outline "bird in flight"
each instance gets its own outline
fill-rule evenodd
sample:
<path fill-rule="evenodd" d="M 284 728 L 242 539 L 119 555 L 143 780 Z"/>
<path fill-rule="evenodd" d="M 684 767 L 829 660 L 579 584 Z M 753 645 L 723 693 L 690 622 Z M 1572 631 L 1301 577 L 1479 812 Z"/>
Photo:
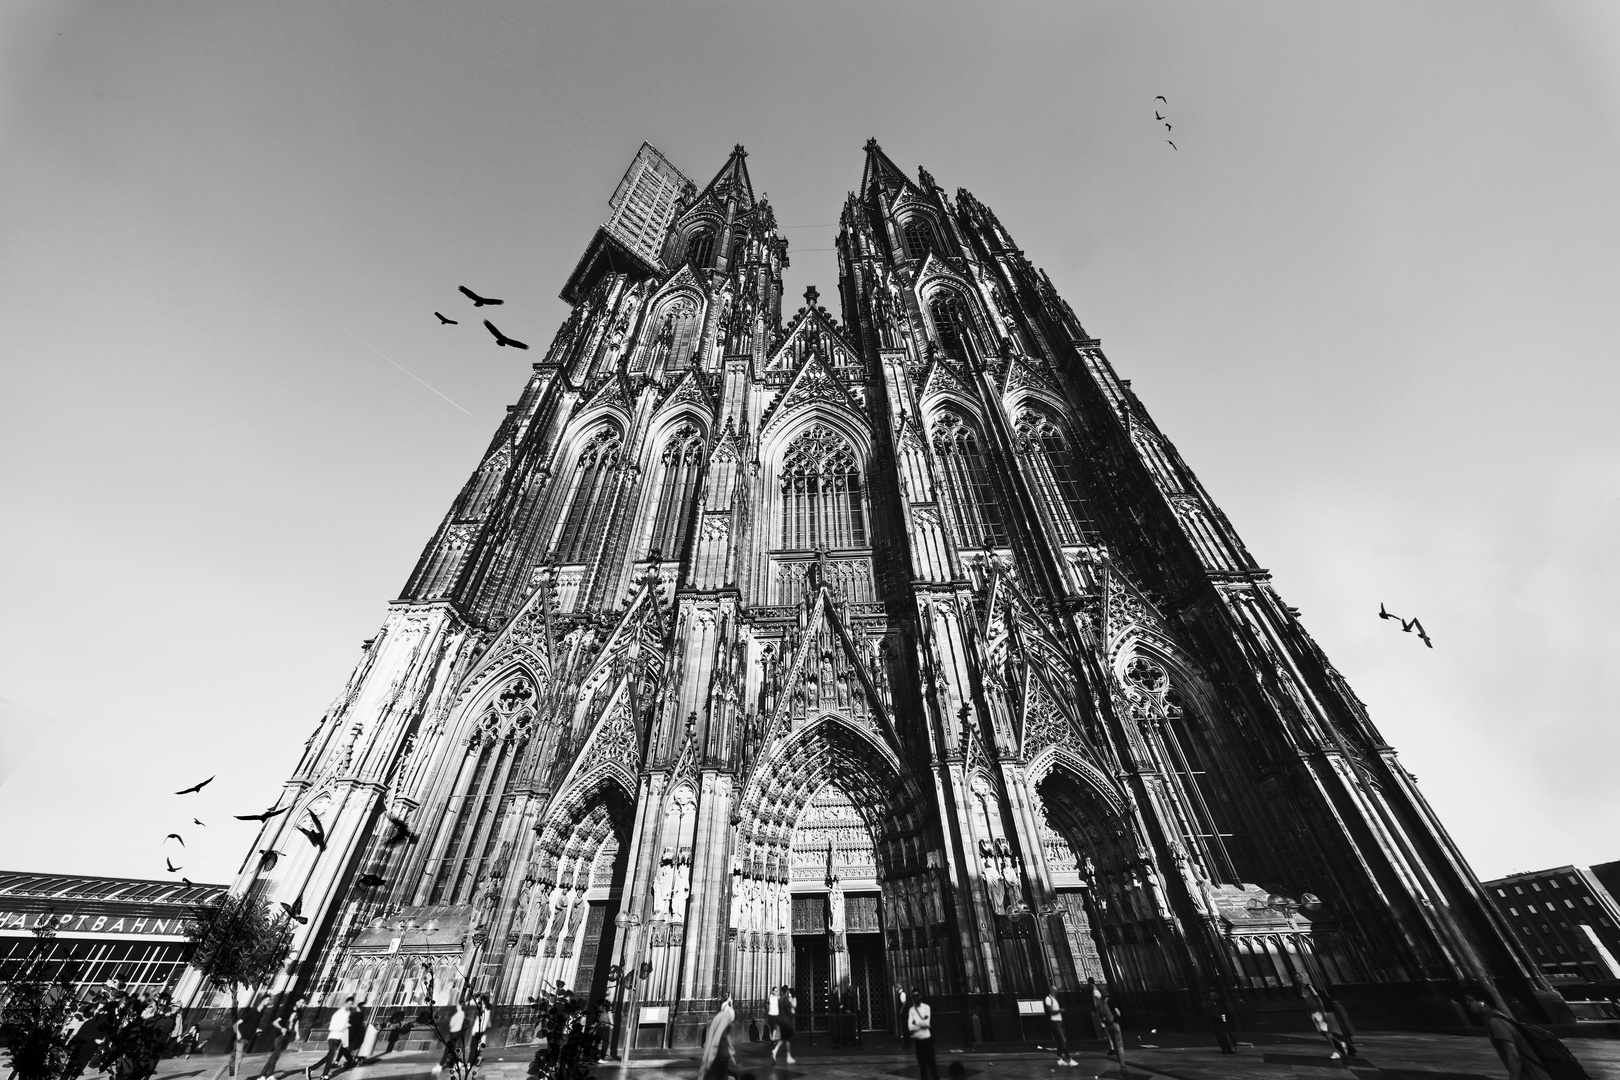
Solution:
<path fill-rule="evenodd" d="M 1173 130 L 1172 125 L 1167 122 L 1165 124 L 1167 131 Z"/>
<path fill-rule="evenodd" d="M 180 834 L 174 833 L 170 833 L 165 838 L 165 842 L 169 839 L 174 839 L 184 846 L 184 841 Z"/>
<path fill-rule="evenodd" d="M 171 860 L 165 858 L 166 870 L 171 873 L 175 873 L 184 868 L 173 865 Z"/>
<path fill-rule="evenodd" d="M 314 826 L 313 830 L 301 825 L 297 826 L 298 830 L 303 833 L 313 846 L 324 853 L 326 846 L 327 840 L 323 825 L 317 816 L 312 813 L 308 815 Z"/>
<path fill-rule="evenodd" d="M 205 780 L 191 787 L 175 792 L 175 794 L 180 795 L 199 792 L 212 781 L 216 777 L 212 776 Z"/>
<path fill-rule="evenodd" d="M 286 807 L 273 807 L 261 814 L 253 815 L 235 815 L 237 820 L 252 821 L 258 821 L 262 822 L 286 812 L 292 808 L 290 804 Z"/>
<path fill-rule="evenodd" d="M 459 324 L 458 320 L 448 318 L 438 311 L 433 312 L 443 325 L 444 324 L 458 325 Z"/>
<path fill-rule="evenodd" d="M 1165 103 L 1167 107 L 1167 99 L 1162 95 L 1156 95 L 1154 99 Z"/>
<path fill-rule="evenodd" d="M 528 350 L 528 345 L 520 341 L 507 337 L 493 325 L 487 318 L 483 324 L 495 337 L 498 346 L 509 346 L 519 349 Z"/>
<path fill-rule="evenodd" d="M 302 898 L 300 894 L 291 904 L 283 902 L 280 905 L 287 917 L 301 924 L 307 924 L 309 919 L 301 913 Z"/>
<path fill-rule="evenodd" d="M 504 303 L 502 299 L 486 298 L 480 296 L 464 286 L 460 286 L 458 290 L 464 294 L 473 301 L 475 307 L 481 307 L 487 305 L 500 305 Z"/>
<path fill-rule="evenodd" d="M 386 884 L 385 879 L 373 873 L 368 873 L 363 874 L 356 878 L 356 885 L 365 888 L 374 888 L 382 886 Z"/>
<path fill-rule="evenodd" d="M 1167 118 L 1161 114 L 1156 111 L 1155 114 L 1155 119 L 1159 121 L 1163 121 Z"/>
<path fill-rule="evenodd" d="M 273 869 L 282 853 L 278 851 L 270 849 L 259 849 L 258 853 L 261 857 L 259 864 L 259 869 L 266 872 Z"/>
<path fill-rule="evenodd" d="M 1403 632 L 1411 633 L 1415 630 L 1426 646 L 1432 649 L 1433 645 L 1417 616 L 1409 620 L 1388 612 L 1383 603 L 1380 603 L 1379 619 L 1392 619 L 1400 623 Z"/>
<path fill-rule="evenodd" d="M 384 846 L 396 846 L 403 842 L 415 843 L 420 839 L 419 835 L 411 830 L 406 822 L 401 818 L 393 814 L 386 814 L 388 820 L 395 830 L 384 842 Z"/>
<path fill-rule="evenodd" d="M 194 824 L 199 826 L 206 827 L 206 824 L 202 822 L 198 819 L 194 818 L 193 821 Z"/>
<path fill-rule="evenodd" d="M 195 886 L 193 882 L 191 882 L 189 878 L 182 876 L 181 880 L 184 886 L 188 888 L 194 888 Z"/>
<path fill-rule="evenodd" d="M 1171 145 L 1173 149 L 1180 150 L 1173 141 L 1166 139 L 1170 146 Z"/>

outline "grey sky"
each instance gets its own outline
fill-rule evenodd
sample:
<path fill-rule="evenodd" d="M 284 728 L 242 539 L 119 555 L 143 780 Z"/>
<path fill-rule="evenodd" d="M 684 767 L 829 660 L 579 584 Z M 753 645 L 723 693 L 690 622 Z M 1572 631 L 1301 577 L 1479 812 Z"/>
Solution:
<path fill-rule="evenodd" d="M 1480 874 L 1620 857 L 1615 787 L 1620 488 L 1616 343 L 1620 336 L 1620 18 L 1606 8 L 1508 4 L 992 5 L 924 4 L 5 4 L 0 7 L 0 734 L 0 867 L 162 877 L 164 833 L 185 832 L 187 877 L 227 880 L 252 834 L 227 815 L 265 808 L 538 355 L 496 349 L 473 319 L 441 329 L 431 312 L 465 313 L 457 284 L 508 300 L 495 321 L 509 334 L 543 346 L 565 314 L 556 295 L 643 138 L 701 182 L 739 141 L 793 242 L 790 294 L 833 287 L 832 226 L 871 135 L 898 161 L 985 200 L 1077 309 L 1373 713 Z M 1424 620 L 1435 650 L 1374 617 L 1379 603 Z M 1167 96 L 1177 151 L 1153 120 L 1154 94 Z M 218 772 L 201 796 L 166 794 Z"/>

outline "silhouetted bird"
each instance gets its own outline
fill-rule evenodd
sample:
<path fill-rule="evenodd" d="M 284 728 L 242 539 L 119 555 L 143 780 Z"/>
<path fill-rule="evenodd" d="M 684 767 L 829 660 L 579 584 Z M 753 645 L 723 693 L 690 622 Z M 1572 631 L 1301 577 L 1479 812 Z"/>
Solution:
<path fill-rule="evenodd" d="M 1165 103 L 1167 106 L 1167 99 L 1162 95 L 1156 95 L 1154 99 Z"/>
<path fill-rule="evenodd" d="M 180 834 L 174 833 L 170 833 L 165 837 L 165 841 L 168 839 L 174 839 L 181 843 L 184 847 L 184 841 Z"/>
<path fill-rule="evenodd" d="M 194 824 L 199 826 L 206 827 L 205 823 L 202 822 L 198 819 L 194 818 L 193 821 Z"/>
<path fill-rule="evenodd" d="M 261 814 L 253 815 L 234 815 L 237 820 L 252 821 L 258 821 L 262 822 L 279 815 L 285 813 L 292 808 L 291 805 L 284 807 L 273 807 Z"/>
<path fill-rule="evenodd" d="M 1410 620 L 1401 620 L 1403 632 L 1412 632 L 1415 627 L 1420 638 L 1429 648 L 1433 648 L 1432 641 L 1430 640 L 1418 618 L 1415 617 Z"/>
<path fill-rule="evenodd" d="M 166 858 L 165 863 L 167 871 L 171 873 L 175 873 L 184 868 L 182 867 L 178 867 L 172 864 L 172 861 Z"/>
<path fill-rule="evenodd" d="M 510 346 L 519 349 L 528 350 L 528 345 L 520 341 L 507 337 L 493 325 L 487 318 L 483 324 L 495 337 L 498 346 Z"/>
<path fill-rule="evenodd" d="M 1156 111 L 1155 116 L 1155 120 L 1162 121 L 1166 119 L 1164 116 Z"/>
<path fill-rule="evenodd" d="M 386 884 L 386 880 L 375 874 L 367 872 L 356 878 L 356 885 L 365 888 L 374 888 L 382 886 Z"/>
<path fill-rule="evenodd" d="M 1167 141 L 1172 148 L 1177 150 L 1179 149 L 1173 141 L 1167 139 Z"/>
<path fill-rule="evenodd" d="M 194 888 L 195 884 L 188 878 L 182 876 L 181 881 L 186 888 Z"/>
<path fill-rule="evenodd" d="M 384 846 L 395 846 L 403 842 L 415 843 L 420 839 L 419 835 L 411 830 L 404 820 L 392 814 L 387 814 L 388 821 L 394 827 L 394 831 L 384 842 Z"/>
<path fill-rule="evenodd" d="M 481 307 L 487 305 L 500 305 L 504 303 L 502 299 L 487 298 L 481 297 L 466 287 L 462 286 L 458 289 L 474 302 L 475 307 Z"/>
<path fill-rule="evenodd" d="M 283 902 L 280 905 L 287 916 L 291 919 L 301 924 L 307 924 L 309 920 L 301 912 L 302 897 L 299 896 L 290 904 Z"/>
<path fill-rule="evenodd" d="M 459 325 L 458 320 L 448 318 L 441 313 L 435 311 L 434 313 L 443 325 L 444 324 Z"/>
<path fill-rule="evenodd" d="M 199 792 L 216 777 L 212 776 L 205 780 L 193 786 L 176 792 L 175 794 L 180 795 Z"/>
<path fill-rule="evenodd" d="M 311 813 L 309 817 L 316 827 L 312 830 L 300 825 L 296 827 L 317 849 L 324 852 L 326 845 L 326 837 L 323 826 L 319 818 Z"/>
<path fill-rule="evenodd" d="M 1172 125 L 1167 122 L 1165 124 L 1167 131 L 1173 130 Z"/>
<path fill-rule="evenodd" d="M 259 849 L 259 853 L 261 857 L 259 864 L 259 869 L 266 872 L 273 869 L 282 853 L 269 849 Z"/>
<path fill-rule="evenodd" d="M 1383 603 L 1381 602 L 1380 607 L 1379 618 L 1384 620 L 1393 619 L 1400 621 L 1399 616 L 1387 612 Z"/>

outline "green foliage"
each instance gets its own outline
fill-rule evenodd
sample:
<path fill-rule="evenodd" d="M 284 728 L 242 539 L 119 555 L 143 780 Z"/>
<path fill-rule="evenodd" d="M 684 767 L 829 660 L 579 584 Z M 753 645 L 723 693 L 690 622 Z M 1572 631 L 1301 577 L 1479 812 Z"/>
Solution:
<path fill-rule="evenodd" d="M 268 903 L 257 903 L 247 897 L 226 895 L 213 904 L 197 909 L 188 925 L 188 935 L 196 947 L 191 962 L 213 988 L 231 992 L 234 1010 L 236 988 L 256 988 L 271 978 L 289 954 L 293 930 L 292 920 L 286 915 L 271 916 Z"/>
<path fill-rule="evenodd" d="M 92 1064 L 111 1075 L 114 1080 L 141 1080 L 152 1075 L 161 1059 L 173 1052 L 176 1009 L 166 993 L 151 1001 L 139 994 L 122 988 L 98 993 L 96 1000 L 106 1024 L 104 1045 Z"/>
<path fill-rule="evenodd" d="M 549 995 L 540 1006 L 541 1013 L 537 1031 L 545 1040 L 545 1044 L 536 1054 L 528 1070 L 528 1075 L 536 1080 L 592 1080 L 591 1067 L 595 1041 L 591 1034 L 590 1013 L 586 1003 L 575 998 L 571 993 Z"/>
<path fill-rule="evenodd" d="M 8 1049 L 14 1076 L 19 1080 L 53 1080 L 60 1075 L 68 1059 L 67 1039 L 64 1029 L 74 1005 L 69 972 L 65 968 L 55 981 L 45 978 L 50 951 L 55 936 L 54 919 L 45 919 L 45 925 L 34 928 L 35 944 L 17 977 L 4 987 L 4 1002 L 0 1006 L 0 1040 Z"/>

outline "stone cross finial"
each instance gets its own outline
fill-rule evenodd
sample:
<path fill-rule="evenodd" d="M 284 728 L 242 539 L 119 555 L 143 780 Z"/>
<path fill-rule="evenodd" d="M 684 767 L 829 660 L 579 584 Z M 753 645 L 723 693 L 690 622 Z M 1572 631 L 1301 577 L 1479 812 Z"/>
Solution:
<path fill-rule="evenodd" d="M 819 298 L 819 292 L 813 285 L 806 288 L 804 295 L 807 307 L 813 308 L 817 306 L 817 302 Z"/>

